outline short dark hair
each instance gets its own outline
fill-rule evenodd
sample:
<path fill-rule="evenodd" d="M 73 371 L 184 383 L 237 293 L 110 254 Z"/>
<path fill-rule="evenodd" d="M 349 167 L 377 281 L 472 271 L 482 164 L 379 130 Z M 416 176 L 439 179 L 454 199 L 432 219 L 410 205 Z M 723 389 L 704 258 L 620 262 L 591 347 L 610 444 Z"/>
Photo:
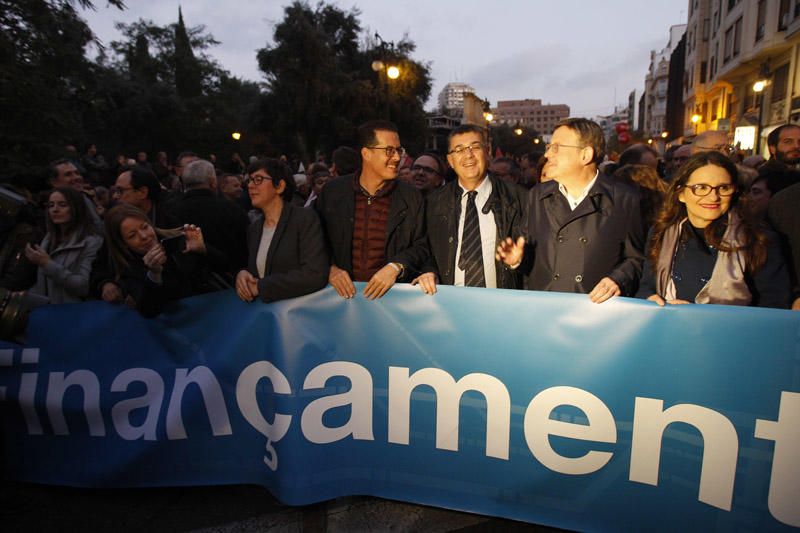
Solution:
<path fill-rule="evenodd" d="M 451 131 L 448 136 L 448 150 L 452 140 L 455 136 L 464 134 L 469 133 L 476 133 L 480 135 L 483 143 L 486 141 L 485 134 L 485 129 L 480 126 L 473 124 L 461 124 Z"/>
<path fill-rule="evenodd" d="M 155 174 L 147 168 L 139 165 L 137 165 L 131 168 L 131 186 L 138 189 L 144 186 L 148 188 L 147 198 L 151 200 L 154 204 L 158 201 L 161 191 L 161 185 Z"/>
<path fill-rule="evenodd" d="M 521 169 L 518 162 L 514 158 L 508 157 L 499 157 L 492 160 L 492 163 L 504 163 L 509 165 L 509 169 L 510 173 L 516 176 L 520 176 L 521 172 Z"/>
<path fill-rule="evenodd" d="M 357 171 L 361 163 L 360 157 L 357 151 L 350 147 L 344 146 L 340 146 L 332 152 L 332 161 L 338 175 L 354 174 Z"/>
<path fill-rule="evenodd" d="M 359 144 L 359 147 L 367 147 L 372 146 L 377 142 L 376 135 L 376 131 L 388 131 L 398 133 L 396 125 L 390 121 L 384 120 L 374 120 L 363 123 L 357 128 L 357 140 Z"/>
<path fill-rule="evenodd" d="M 768 146 L 773 147 L 777 146 L 781 132 L 789 128 L 796 128 L 800 129 L 800 124 L 783 124 L 770 132 L 767 138 L 767 142 Z"/>
<path fill-rule="evenodd" d="M 58 167 L 64 164 L 74 164 L 71 160 L 65 158 L 61 158 L 50 162 L 47 167 L 47 171 L 46 178 L 47 182 L 51 184 L 57 179 L 59 174 Z"/>
<path fill-rule="evenodd" d="M 626 165 L 633 164 L 637 165 L 641 164 L 642 158 L 648 152 L 658 159 L 658 155 L 657 151 L 648 145 L 641 143 L 637 143 L 624 150 L 619 159 L 618 163 L 618 167 L 622 167 Z"/>
<path fill-rule="evenodd" d="M 264 170 L 270 177 L 274 187 L 278 187 L 282 180 L 285 184 L 285 188 L 281 196 L 284 201 L 289 202 L 292 198 L 296 189 L 296 185 L 289 167 L 284 163 L 278 159 L 272 158 L 261 158 L 250 164 L 247 170 L 248 175 L 260 170 Z"/>
<path fill-rule="evenodd" d="M 183 158 L 188 157 L 194 157 L 199 159 L 199 157 L 195 152 L 191 151 L 184 151 L 180 153 L 179 154 L 175 160 L 175 165 L 180 165 L 180 162 Z"/>
<path fill-rule="evenodd" d="M 600 163 L 604 160 L 606 143 L 603 131 L 597 123 L 591 120 L 584 118 L 568 118 L 559 121 L 554 129 L 554 131 L 561 127 L 565 127 L 577 133 L 582 143 L 589 147 L 593 148 L 594 154 L 593 161 L 596 165 Z"/>

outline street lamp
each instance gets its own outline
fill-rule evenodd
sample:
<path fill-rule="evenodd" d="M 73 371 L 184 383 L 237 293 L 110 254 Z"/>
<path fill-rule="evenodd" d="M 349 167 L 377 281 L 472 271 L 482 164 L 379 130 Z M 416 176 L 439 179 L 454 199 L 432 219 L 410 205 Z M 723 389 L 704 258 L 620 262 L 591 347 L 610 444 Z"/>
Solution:
<path fill-rule="evenodd" d="M 758 105 L 759 109 L 756 134 L 756 146 L 755 155 L 760 154 L 761 136 L 761 129 L 763 110 L 763 91 L 767 84 L 767 80 L 757 80 L 753 86 L 753 90 L 758 96 Z"/>
<path fill-rule="evenodd" d="M 535 138 L 533 141 L 534 144 L 538 144 L 540 143 L 540 139 L 539 138 Z"/>
<path fill-rule="evenodd" d="M 387 70 L 387 76 L 388 78 L 393 80 L 397 79 L 400 75 L 400 71 L 398 67 L 394 66 L 390 66 Z"/>
<path fill-rule="evenodd" d="M 660 138 L 666 139 L 668 137 L 668 133 L 667 131 L 663 131 L 660 136 L 662 137 Z"/>
<path fill-rule="evenodd" d="M 693 114 L 691 118 L 691 121 L 694 125 L 694 132 L 696 136 L 697 134 L 697 125 L 699 122 L 701 118 L 699 114 Z"/>
<path fill-rule="evenodd" d="M 649 139 L 648 139 L 647 143 L 650 145 L 654 144 L 653 143 L 653 139 L 651 138 Z"/>
<path fill-rule="evenodd" d="M 241 137 L 241 133 L 237 132 L 233 132 L 231 135 L 231 136 L 234 140 L 239 141 Z"/>
<path fill-rule="evenodd" d="M 517 136 L 521 136 L 523 132 L 523 130 L 521 126 L 518 121 L 513 130 L 514 132 Z"/>

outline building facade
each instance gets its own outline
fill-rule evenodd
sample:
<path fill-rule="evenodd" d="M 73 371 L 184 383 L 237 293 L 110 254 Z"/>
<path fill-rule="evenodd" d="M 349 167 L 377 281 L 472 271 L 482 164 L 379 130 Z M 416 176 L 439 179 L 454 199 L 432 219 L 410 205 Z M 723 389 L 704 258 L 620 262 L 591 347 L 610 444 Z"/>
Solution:
<path fill-rule="evenodd" d="M 564 104 L 544 104 L 538 99 L 526 99 L 522 100 L 516 100 L 498 101 L 497 106 L 492 111 L 496 124 L 519 125 L 524 128 L 533 129 L 540 133 L 547 134 L 551 133 L 559 121 L 570 116 L 570 107 Z"/>
<path fill-rule="evenodd" d="M 464 93 L 474 93 L 475 91 L 470 85 L 460 82 L 449 82 L 438 95 L 438 107 L 441 112 L 454 112 L 463 110 L 464 104 Z"/>
<path fill-rule="evenodd" d="M 672 53 L 679 43 L 686 30 L 686 24 L 674 25 L 670 28 L 670 36 L 666 46 L 659 52 L 651 51 L 648 73 L 645 78 L 645 86 L 644 93 L 645 97 L 644 114 L 642 133 L 647 137 L 657 138 L 668 129 L 666 121 L 670 65 L 670 61 Z"/>
<path fill-rule="evenodd" d="M 762 154 L 766 152 L 766 135 L 778 125 L 800 120 L 800 73 L 797 66 L 800 53 L 800 0 L 689 0 L 683 95 L 684 107 L 683 125 L 685 137 L 710 129 L 728 131 L 730 140 L 745 150 L 752 150 L 758 143 L 756 136 L 761 137 Z M 754 92 L 754 83 L 760 80 L 767 82 L 761 94 Z M 700 118 L 695 125 L 691 119 L 694 114 Z"/>

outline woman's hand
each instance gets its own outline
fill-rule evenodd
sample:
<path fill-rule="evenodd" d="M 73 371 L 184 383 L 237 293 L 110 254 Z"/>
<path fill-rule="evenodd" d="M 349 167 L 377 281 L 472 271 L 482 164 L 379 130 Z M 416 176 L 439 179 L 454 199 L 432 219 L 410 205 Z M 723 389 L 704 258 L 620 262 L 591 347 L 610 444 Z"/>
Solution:
<path fill-rule="evenodd" d="M 201 228 L 192 224 L 186 224 L 183 228 L 183 232 L 186 237 L 186 246 L 184 253 L 194 252 L 195 253 L 204 254 L 207 252 Z"/>
<path fill-rule="evenodd" d="M 235 285 L 237 294 L 240 299 L 246 302 L 252 302 L 258 295 L 258 287 L 257 285 L 258 281 L 248 270 L 241 270 L 236 277 Z"/>
<path fill-rule="evenodd" d="M 157 244 L 144 255 L 143 260 L 144 264 L 152 274 L 159 276 L 163 270 L 163 267 L 166 262 L 167 258 L 166 252 L 160 244 Z"/>
<path fill-rule="evenodd" d="M 27 259 L 32 263 L 40 267 L 44 267 L 50 261 L 50 257 L 43 248 L 36 244 L 26 244 L 24 252 Z"/>
<path fill-rule="evenodd" d="M 663 307 L 665 304 L 674 305 L 681 305 L 690 304 L 691 302 L 685 300 L 677 299 L 666 301 L 660 296 L 655 294 L 647 298 L 647 300 L 652 301 Z"/>

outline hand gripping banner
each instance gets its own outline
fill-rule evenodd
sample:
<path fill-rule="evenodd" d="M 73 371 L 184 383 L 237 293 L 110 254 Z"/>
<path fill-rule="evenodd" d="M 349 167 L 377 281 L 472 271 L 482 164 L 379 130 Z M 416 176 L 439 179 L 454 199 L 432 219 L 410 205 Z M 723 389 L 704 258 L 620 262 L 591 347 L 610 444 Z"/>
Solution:
<path fill-rule="evenodd" d="M 0 351 L 0 389 L 6 468 L 14 478 L 35 482 L 92 487 L 136 487 L 244 483 L 262 484 L 284 503 L 302 505 L 346 495 L 370 495 L 580 530 L 658 529 L 771 530 L 800 526 L 800 314 L 788 311 L 696 305 L 658 307 L 648 302 L 618 298 L 598 306 L 582 295 L 442 287 L 436 296 L 424 296 L 415 288 L 398 285 L 379 301 L 341 300 L 331 288 L 306 297 L 273 304 L 241 303 L 232 291 L 184 300 L 159 318 L 147 321 L 129 309 L 97 302 L 39 308 L 31 316 L 27 346 L 4 345 Z"/>

